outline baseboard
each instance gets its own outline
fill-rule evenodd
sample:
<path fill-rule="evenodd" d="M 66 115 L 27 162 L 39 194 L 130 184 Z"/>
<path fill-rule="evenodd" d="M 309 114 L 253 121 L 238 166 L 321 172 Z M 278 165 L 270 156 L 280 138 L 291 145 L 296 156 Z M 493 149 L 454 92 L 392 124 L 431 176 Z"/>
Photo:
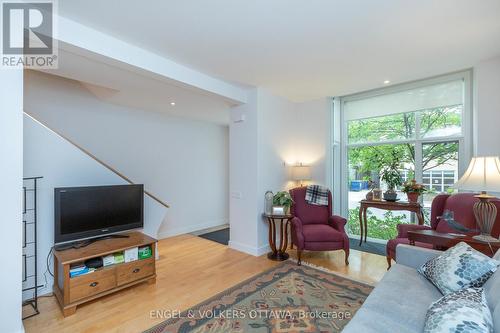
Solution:
<path fill-rule="evenodd" d="M 205 229 L 221 226 L 229 223 L 228 219 L 220 219 L 222 220 L 209 221 L 209 222 L 191 225 L 174 228 L 162 231 L 158 233 L 157 238 L 160 239 L 186 234 L 196 231 L 200 230 Z"/>
<path fill-rule="evenodd" d="M 254 247 L 241 243 L 233 241 L 230 240 L 228 246 L 229 244 L 229 247 L 235 250 L 249 254 L 255 256 L 260 256 L 268 252 L 270 252 L 270 248 L 269 245 L 265 245 L 260 247 Z"/>

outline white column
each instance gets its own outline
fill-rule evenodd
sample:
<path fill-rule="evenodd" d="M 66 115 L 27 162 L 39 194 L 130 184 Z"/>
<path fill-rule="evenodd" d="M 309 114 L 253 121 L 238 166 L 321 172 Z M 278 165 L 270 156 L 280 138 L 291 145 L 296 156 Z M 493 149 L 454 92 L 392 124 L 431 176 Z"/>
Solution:
<path fill-rule="evenodd" d="M 11 69 L 0 69 L 0 173 L 1 177 L 0 196 L 0 257 L 2 276 L 2 280 L 0 284 L 0 322 L 1 332 L 24 332 L 21 318 L 22 290 L 22 215 L 23 137 L 23 120 L 22 116 L 23 98 L 23 70 Z"/>

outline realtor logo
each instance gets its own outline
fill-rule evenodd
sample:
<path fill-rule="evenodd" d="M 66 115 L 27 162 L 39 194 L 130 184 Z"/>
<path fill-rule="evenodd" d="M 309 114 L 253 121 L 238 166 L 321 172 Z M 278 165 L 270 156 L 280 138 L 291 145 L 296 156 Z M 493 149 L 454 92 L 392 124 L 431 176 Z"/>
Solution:
<path fill-rule="evenodd" d="M 54 1 L 25 2 L 9 1 L 2 1 L 2 67 L 9 67 L 18 68 L 22 66 L 30 68 L 57 68 L 57 55 L 54 53 L 56 50 L 53 37 L 54 33 Z"/>

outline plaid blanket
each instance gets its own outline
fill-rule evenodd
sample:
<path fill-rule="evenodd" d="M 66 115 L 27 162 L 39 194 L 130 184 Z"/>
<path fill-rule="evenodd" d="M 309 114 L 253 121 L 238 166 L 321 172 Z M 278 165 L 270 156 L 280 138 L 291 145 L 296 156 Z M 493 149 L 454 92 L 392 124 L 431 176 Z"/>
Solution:
<path fill-rule="evenodd" d="M 318 185 L 308 185 L 306 190 L 306 194 L 305 199 L 307 203 L 314 205 L 318 205 L 327 206 L 328 204 L 328 195 L 329 191 L 327 187 L 322 186 Z"/>

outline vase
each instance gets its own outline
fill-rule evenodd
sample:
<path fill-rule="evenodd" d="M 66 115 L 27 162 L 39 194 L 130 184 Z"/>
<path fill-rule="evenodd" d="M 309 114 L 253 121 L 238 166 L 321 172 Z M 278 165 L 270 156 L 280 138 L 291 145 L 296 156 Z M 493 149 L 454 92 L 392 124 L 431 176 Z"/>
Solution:
<path fill-rule="evenodd" d="M 420 193 L 412 192 L 408 192 L 407 194 L 408 200 L 410 203 L 414 203 L 418 202 L 419 194 Z"/>
<path fill-rule="evenodd" d="M 397 193 L 393 190 L 388 190 L 383 194 L 384 200 L 388 201 L 393 202 L 397 201 Z"/>

